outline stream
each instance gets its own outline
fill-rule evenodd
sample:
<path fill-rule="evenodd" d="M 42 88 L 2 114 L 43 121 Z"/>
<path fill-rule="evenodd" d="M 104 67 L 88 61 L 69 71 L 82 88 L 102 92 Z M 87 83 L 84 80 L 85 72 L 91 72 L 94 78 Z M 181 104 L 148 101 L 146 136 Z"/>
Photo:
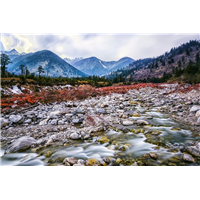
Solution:
<path fill-rule="evenodd" d="M 117 166 L 118 165 L 124 166 L 131 165 L 149 165 L 154 166 L 199 165 L 199 159 L 192 163 L 184 161 L 182 158 L 184 152 L 184 148 L 187 143 L 193 141 L 198 141 L 200 137 L 192 132 L 189 128 L 169 118 L 169 116 L 158 111 L 157 108 L 150 109 L 144 113 L 143 108 L 137 107 L 141 114 L 139 117 L 131 117 L 137 119 L 147 119 L 150 125 L 136 126 L 138 125 L 126 126 L 118 125 L 114 128 L 110 128 L 106 131 L 94 133 L 92 135 L 89 139 L 83 140 L 73 140 L 69 145 L 61 146 L 55 142 L 54 145 L 42 148 L 36 151 L 32 148 L 22 152 L 4 154 L 5 149 L 3 144 L 1 144 L 1 149 L 0 154 L 2 166 L 34 166 L 57 165 L 61 165 L 65 157 L 74 157 L 78 159 L 86 160 L 90 158 L 94 159 L 105 165 Z M 150 152 L 155 153 L 157 157 L 156 159 L 152 159 L 149 155 Z M 122 131 L 123 127 L 128 129 L 128 131 Z M 147 116 L 152 116 L 152 118 L 147 118 Z"/>

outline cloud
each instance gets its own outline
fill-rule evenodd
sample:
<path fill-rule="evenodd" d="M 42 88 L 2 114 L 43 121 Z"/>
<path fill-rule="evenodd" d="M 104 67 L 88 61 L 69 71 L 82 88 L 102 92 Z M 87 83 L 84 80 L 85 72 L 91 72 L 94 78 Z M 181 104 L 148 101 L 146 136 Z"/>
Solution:
<path fill-rule="evenodd" d="M 5 50 L 10 50 L 14 48 L 20 52 L 33 52 L 45 49 L 51 50 L 52 51 L 63 58 L 66 57 L 72 58 L 77 57 L 88 57 L 95 56 L 103 60 L 107 61 L 114 60 L 118 60 L 123 57 L 128 56 L 136 59 L 159 56 L 172 48 L 194 39 L 200 39 L 198 34 L 85 34 L 55 35 L 51 34 L 47 35 L 42 34 L 40 35 L 25 35 L 3 34 L 1 38 L 2 38 L 2 45 Z"/>

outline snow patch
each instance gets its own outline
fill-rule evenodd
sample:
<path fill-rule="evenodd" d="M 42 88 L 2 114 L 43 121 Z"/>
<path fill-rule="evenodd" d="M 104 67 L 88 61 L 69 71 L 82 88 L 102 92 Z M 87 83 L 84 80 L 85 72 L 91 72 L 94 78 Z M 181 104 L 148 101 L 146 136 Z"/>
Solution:
<path fill-rule="evenodd" d="M 100 60 L 99 59 L 100 64 L 105 68 L 107 68 L 105 65 L 104 66 Z"/>
<path fill-rule="evenodd" d="M 10 91 L 13 93 L 17 94 L 21 94 L 23 92 L 16 86 L 18 85 L 14 85 L 12 90 L 10 87 Z"/>

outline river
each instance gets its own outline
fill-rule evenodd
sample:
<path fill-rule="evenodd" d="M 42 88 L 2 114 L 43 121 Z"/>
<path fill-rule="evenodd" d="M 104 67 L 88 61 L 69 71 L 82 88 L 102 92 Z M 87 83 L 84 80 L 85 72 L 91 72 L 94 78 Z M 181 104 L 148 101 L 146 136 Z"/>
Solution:
<path fill-rule="evenodd" d="M 35 152 L 33 148 L 22 152 L 4 154 L 4 148 L 3 143 L 0 154 L 2 166 L 34 166 L 57 165 L 61 165 L 65 157 L 73 157 L 84 160 L 91 158 L 99 161 L 99 166 L 103 163 L 106 165 L 120 165 L 124 166 L 129 165 L 154 165 L 158 166 L 179 165 L 199 165 L 199 161 L 191 162 L 187 162 L 182 159 L 185 145 L 189 142 L 194 141 L 198 141 L 200 137 L 196 135 L 187 127 L 169 118 L 169 115 L 158 112 L 157 107 L 144 112 L 140 106 L 137 106 L 141 113 L 140 117 L 132 117 L 138 119 L 143 119 L 148 116 L 153 116 L 148 120 L 151 125 L 138 126 L 134 125 L 128 127 L 128 131 L 121 131 L 122 125 L 116 125 L 115 130 L 111 128 L 105 131 L 94 133 L 89 139 L 83 140 L 73 140 L 73 142 L 66 146 L 60 145 L 56 143 L 48 147 L 41 148 L 40 150 Z M 150 152 L 156 154 L 157 158 L 153 159 L 149 155 Z M 105 162 L 107 158 L 110 161 Z"/>

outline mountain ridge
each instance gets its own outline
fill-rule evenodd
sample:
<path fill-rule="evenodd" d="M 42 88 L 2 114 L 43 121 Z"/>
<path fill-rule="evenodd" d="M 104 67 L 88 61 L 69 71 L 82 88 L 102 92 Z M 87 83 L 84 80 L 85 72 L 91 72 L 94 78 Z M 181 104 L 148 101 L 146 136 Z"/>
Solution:
<path fill-rule="evenodd" d="M 134 60 L 133 59 L 128 57 L 124 57 L 120 59 L 117 61 L 104 61 L 94 56 L 91 57 L 82 59 L 83 60 L 78 61 L 73 64 L 74 66 L 75 67 L 81 71 L 89 75 L 94 75 L 101 76 L 105 75 L 109 73 L 113 70 L 119 69 L 129 65 L 129 64 L 134 62 Z"/>
<path fill-rule="evenodd" d="M 20 70 L 19 67 L 20 65 L 24 65 L 28 67 L 29 71 L 32 73 L 37 73 L 37 69 L 40 65 L 44 68 L 45 72 L 45 75 L 52 77 L 64 76 L 69 78 L 74 77 L 83 77 L 87 76 L 87 75 L 72 66 L 50 50 L 42 50 L 34 53 L 30 53 L 23 55 L 19 55 L 14 57 L 10 56 L 12 61 L 7 67 L 8 71 L 16 74 L 20 74 Z"/>

